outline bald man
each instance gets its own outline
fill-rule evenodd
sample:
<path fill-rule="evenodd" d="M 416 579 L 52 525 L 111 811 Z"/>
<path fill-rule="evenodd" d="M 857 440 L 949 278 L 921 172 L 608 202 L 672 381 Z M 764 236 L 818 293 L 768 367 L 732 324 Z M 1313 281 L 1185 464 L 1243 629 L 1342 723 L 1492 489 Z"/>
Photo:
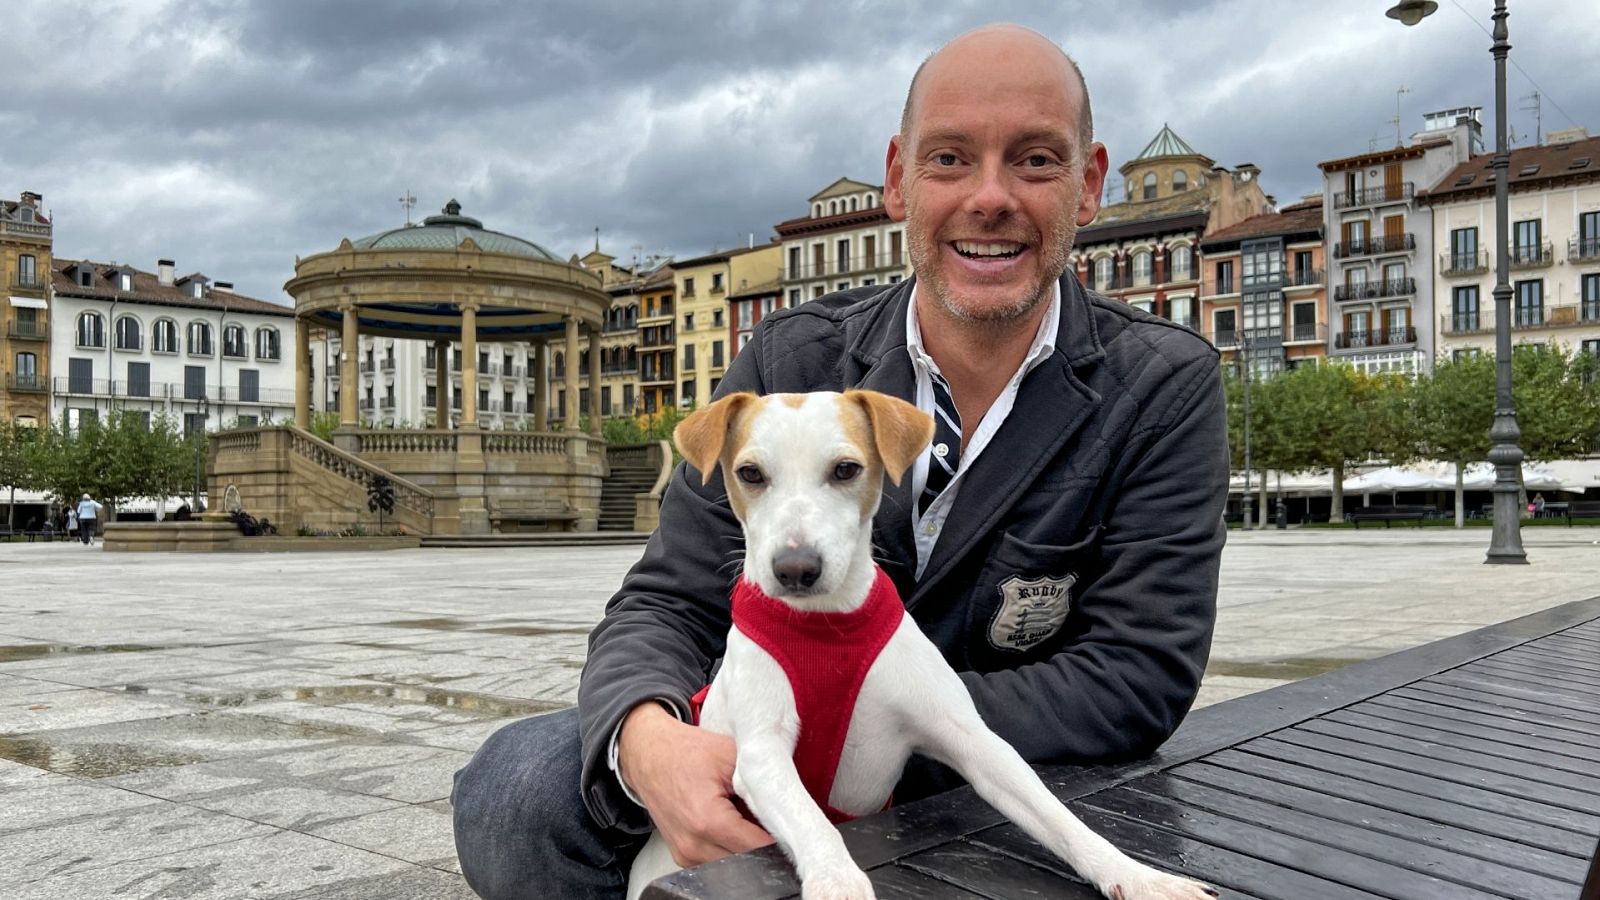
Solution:
<path fill-rule="evenodd" d="M 1212 635 L 1227 472 L 1224 407 L 1216 351 L 1195 333 L 1084 289 L 1065 268 L 1076 230 L 1094 219 L 1107 169 L 1106 150 L 1094 140 L 1088 91 L 1075 64 L 1050 40 L 1017 26 L 995 25 L 964 34 L 930 57 L 912 80 L 900 129 L 887 148 L 883 206 L 905 228 L 915 277 L 905 283 L 843 291 L 764 318 L 717 393 L 869 389 L 905 398 L 942 421 L 931 448 L 899 486 L 887 486 L 872 538 L 911 615 L 960 674 L 988 724 L 1032 763 L 1091 763 L 1145 756 L 1168 737 L 1194 702 Z M 690 865 L 771 842 L 732 802 L 733 741 L 689 725 L 688 699 L 709 680 L 729 628 L 730 560 L 743 546 L 719 476 L 706 485 L 680 465 L 663 502 L 660 526 L 592 634 L 576 710 L 520 721 L 493 735 L 458 775 L 454 795 L 457 849 L 468 882 L 483 898 L 621 898 L 629 864 L 651 828 L 661 831 L 679 864 Z M 914 756 L 894 797 L 903 803 L 955 784 L 948 771 Z"/>

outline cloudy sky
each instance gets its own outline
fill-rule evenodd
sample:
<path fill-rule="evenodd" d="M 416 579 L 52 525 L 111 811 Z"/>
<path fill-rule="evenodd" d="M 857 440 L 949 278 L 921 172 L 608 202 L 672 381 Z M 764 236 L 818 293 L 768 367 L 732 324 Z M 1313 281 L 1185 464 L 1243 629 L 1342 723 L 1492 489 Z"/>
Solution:
<path fill-rule="evenodd" d="M 747 0 L 366 0 L 6 0 L 0 101 L 0 197 L 36 190 L 56 217 L 56 254 L 153 267 L 160 256 L 234 284 L 240 293 L 281 301 L 296 258 L 405 222 L 400 196 L 415 195 L 419 220 L 454 197 L 489 227 L 532 239 L 561 255 L 588 250 L 598 226 L 602 249 L 625 260 L 640 252 L 694 255 L 770 237 L 775 223 L 806 212 L 806 198 L 841 175 L 881 183 L 883 155 L 913 69 L 936 45 L 969 27 L 993 20 L 1019 21 L 1056 39 L 1080 60 L 1092 90 L 1098 136 L 1115 166 L 1136 154 L 1164 123 L 1222 165 L 1255 162 L 1281 204 L 1320 187 L 1317 161 L 1393 144 L 1397 87 L 1404 132 L 1416 131 L 1425 110 L 1482 104 L 1492 147 L 1493 65 L 1488 50 L 1489 0 L 1442 0 L 1437 14 L 1411 30 L 1383 17 L 1390 0 L 1191 0 L 911 2 Z M 1543 85 L 1544 130 L 1582 125 L 1600 134 L 1600 81 L 1591 68 L 1600 25 L 1592 0 L 1516 0 L 1510 22 L 1514 61 L 1509 84 L 1514 132 L 1534 141 L 1535 118 L 1519 98 Z"/>

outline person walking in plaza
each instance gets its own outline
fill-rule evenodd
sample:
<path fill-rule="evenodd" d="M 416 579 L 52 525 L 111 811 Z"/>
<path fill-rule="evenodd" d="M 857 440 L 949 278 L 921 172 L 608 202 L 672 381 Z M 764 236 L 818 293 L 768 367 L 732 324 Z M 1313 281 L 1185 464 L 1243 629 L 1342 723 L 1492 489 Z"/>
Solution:
<path fill-rule="evenodd" d="M 1077 229 L 1096 218 L 1108 168 L 1105 147 L 1094 140 L 1089 94 L 1075 63 L 1051 40 L 1019 26 L 997 25 L 969 31 L 932 55 L 912 79 L 898 131 L 887 147 L 883 208 L 904 225 L 914 278 L 845 290 L 764 317 L 714 393 L 870 389 L 906 400 L 952 424 L 883 500 L 872 531 L 880 562 L 926 634 L 959 672 L 985 722 L 1031 763 L 1088 764 L 1149 755 L 1176 729 L 1194 701 L 1207 660 L 1214 623 L 1228 471 L 1225 406 L 1216 348 L 1185 328 L 1084 288 L 1067 265 Z M 742 816 L 732 796 L 734 741 L 688 724 L 690 696 L 704 686 L 730 627 L 728 563 L 739 555 L 741 532 L 718 473 L 707 482 L 679 464 L 662 501 L 659 527 L 591 635 L 576 710 L 521 720 L 492 735 L 457 776 L 452 796 L 457 851 L 468 886 L 488 900 L 622 898 L 630 864 L 652 829 L 659 831 L 679 864 L 691 865 L 772 842 L 766 831 Z M 893 794 L 897 804 L 959 785 L 950 771 L 914 756 Z"/>
<path fill-rule="evenodd" d="M 85 545 L 91 546 L 96 530 L 96 526 L 98 519 L 98 512 L 100 505 L 91 498 L 90 494 L 84 493 L 75 510 L 79 532 Z"/>
<path fill-rule="evenodd" d="M 78 538 L 78 519 L 76 509 L 69 507 L 66 513 L 66 524 L 65 529 L 68 541 L 76 541 Z"/>

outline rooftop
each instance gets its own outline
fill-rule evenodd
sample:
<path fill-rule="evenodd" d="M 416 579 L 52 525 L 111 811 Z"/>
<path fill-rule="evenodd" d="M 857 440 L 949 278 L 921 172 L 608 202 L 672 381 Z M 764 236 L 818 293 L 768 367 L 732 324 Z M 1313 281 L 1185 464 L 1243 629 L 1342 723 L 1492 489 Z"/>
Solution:
<path fill-rule="evenodd" d="M 485 229 L 481 220 L 460 214 L 461 205 L 453 199 L 444 208 L 441 214 L 427 217 L 420 225 L 409 225 L 371 235 L 352 241 L 353 248 L 360 250 L 454 250 L 469 237 L 482 251 L 556 262 L 564 261 L 538 244 L 506 233 Z"/>
<path fill-rule="evenodd" d="M 1135 161 L 1175 156 L 1202 156 L 1189 145 L 1164 122 L 1160 131 L 1135 158 Z"/>
<path fill-rule="evenodd" d="M 252 312 L 290 317 L 294 310 L 289 306 L 218 289 L 209 284 L 205 276 L 195 273 L 175 279 L 175 285 L 162 285 L 157 275 L 125 265 L 56 257 L 52 262 L 52 288 L 55 296 L 85 299 L 108 300 L 197 309 L 237 312 Z M 77 282 L 74 273 L 82 266 L 92 267 L 95 273 L 94 285 L 86 288 Z M 127 291 L 120 290 L 111 279 L 112 275 L 126 272 L 132 276 L 131 289 Z M 197 298 L 188 292 L 185 282 L 198 281 L 205 285 L 202 296 Z"/>
<path fill-rule="evenodd" d="M 1208 249 L 1218 245 L 1237 242 L 1255 237 L 1304 234 L 1318 235 L 1323 225 L 1321 203 L 1299 203 L 1278 212 L 1266 213 L 1249 218 L 1206 236 L 1201 245 Z"/>
<path fill-rule="evenodd" d="M 1535 190 L 1574 180 L 1600 180 L 1600 136 L 1576 141 L 1515 149 L 1511 152 L 1508 170 L 1508 189 L 1513 192 Z M 1454 201 L 1493 193 L 1495 183 L 1490 165 L 1494 158 L 1494 154 L 1483 154 L 1473 157 L 1454 168 L 1430 189 L 1419 194 L 1419 200 L 1427 202 Z"/>

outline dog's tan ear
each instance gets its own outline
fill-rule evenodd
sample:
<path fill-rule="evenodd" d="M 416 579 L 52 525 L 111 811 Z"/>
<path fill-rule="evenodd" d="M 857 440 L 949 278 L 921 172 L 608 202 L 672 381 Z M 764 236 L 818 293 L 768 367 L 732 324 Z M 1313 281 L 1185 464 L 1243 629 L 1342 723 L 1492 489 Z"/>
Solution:
<path fill-rule="evenodd" d="M 742 392 L 729 395 L 693 412 L 674 428 L 673 439 L 685 459 L 702 474 L 702 484 L 708 484 L 738 413 L 749 404 L 759 399 L 755 393 Z"/>
<path fill-rule="evenodd" d="M 843 396 L 845 400 L 859 404 L 871 423 L 874 442 L 887 474 L 893 484 L 898 486 L 903 475 L 932 439 L 935 427 L 933 418 L 906 401 L 879 392 L 864 390 L 849 390 Z"/>

